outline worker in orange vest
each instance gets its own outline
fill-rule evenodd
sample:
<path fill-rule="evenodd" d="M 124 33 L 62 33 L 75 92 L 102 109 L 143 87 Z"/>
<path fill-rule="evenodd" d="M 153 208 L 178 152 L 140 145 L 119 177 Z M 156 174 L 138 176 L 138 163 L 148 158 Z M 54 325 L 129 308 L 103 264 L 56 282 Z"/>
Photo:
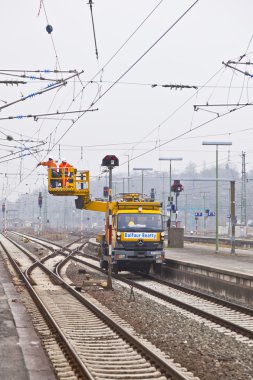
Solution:
<path fill-rule="evenodd" d="M 39 166 L 46 166 L 51 169 L 51 172 L 52 178 L 58 178 L 59 176 L 59 174 L 57 170 L 57 165 L 54 160 L 52 156 L 49 156 L 48 159 L 48 161 L 40 162 L 37 164 L 37 168 Z M 51 182 L 51 187 L 54 188 L 56 187 L 57 181 L 54 179 L 52 179 Z"/>
<path fill-rule="evenodd" d="M 59 166 L 59 172 L 62 178 L 62 187 L 66 187 L 67 182 L 68 180 L 69 172 L 69 168 L 72 168 L 72 165 L 69 164 L 65 158 L 63 158 L 62 161 Z"/>

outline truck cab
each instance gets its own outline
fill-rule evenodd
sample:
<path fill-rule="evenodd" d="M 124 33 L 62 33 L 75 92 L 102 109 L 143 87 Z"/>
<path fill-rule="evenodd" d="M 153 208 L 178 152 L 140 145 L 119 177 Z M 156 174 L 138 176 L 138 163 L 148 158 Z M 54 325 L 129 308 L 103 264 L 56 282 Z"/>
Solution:
<path fill-rule="evenodd" d="M 141 200 L 130 201 L 126 198 L 115 204 L 112 210 L 112 257 L 113 271 L 116 273 L 123 270 L 130 271 L 140 271 L 148 273 L 151 267 L 161 265 L 164 255 L 163 247 L 165 234 L 163 228 L 162 217 L 160 207 L 160 203 Z M 101 257 L 100 259 L 101 267 L 106 269 L 108 265 L 108 236 L 105 235 L 104 243 L 102 246 Z"/>

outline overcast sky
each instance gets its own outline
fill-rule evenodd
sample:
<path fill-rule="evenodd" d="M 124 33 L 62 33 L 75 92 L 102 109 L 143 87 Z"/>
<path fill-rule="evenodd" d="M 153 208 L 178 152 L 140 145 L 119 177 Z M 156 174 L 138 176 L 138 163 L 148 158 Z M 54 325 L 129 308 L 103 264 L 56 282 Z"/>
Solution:
<path fill-rule="evenodd" d="M 1 165 L 0 169 L 2 182 L 1 186 L 2 196 L 17 194 L 27 188 L 32 189 L 42 184 L 44 168 L 35 169 L 38 162 L 48 157 L 48 149 L 56 159 L 64 157 L 74 166 L 90 170 L 92 176 L 100 174 L 102 158 L 107 154 L 117 154 L 121 165 L 117 172 L 127 172 L 126 162 L 129 156 L 131 167 L 151 167 L 155 170 L 168 170 L 169 163 L 158 161 L 159 157 L 182 157 L 184 161 L 173 163 L 179 172 L 192 162 L 196 163 L 198 169 L 215 165 L 215 147 L 202 146 L 202 141 L 232 141 L 232 147 L 219 147 L 219 160 L 221 164 L 229 161 L 240 170 L 242 151 L 246 152 L 247 170 L 252 169 L 253 150 L 252 145 L 252 106 L 248 105 L 238 110 L 236 105 L 253 102 L 252 77 L 244 73 L 253 74 L 253 66 L 242 64 L 230 64 L 238 70 L 227 67 L 222 63 L 230 60 L 243 63 L 251 61 L 253 52 L 252 29 L 253 2 L 249 0 L 200 0 L 194 5 L 194 1 L 144 0 L 94 0 L 93 11 L 98 57 L 96 56 L 89 4 L 83 0 L 25 0 L 1 0 L 0 12 L 1 54 L 0 81 L 23 81 L 25 84 L 0 84 L 0 131 Z M 57 80 L 69 78 L 70 73 L 32 73 L 31 70 L 76 70 L 83 73 L 68 80 L 64 86 L 53 88 L 40 95 L 36 94 Z M 16 118 L 20 115 L 36 115 L 79 110 L 89 110 L 85 113 L 60 114 L 36 118 Z M 163 85 L 183 85 L 191 88 L 171 89 Z M 47 33 L 46 28 L 48 24 L 53 26 L 52 34 Z M 23 156 L 22 160 L 17 153 L 21 148 Z M 33 79 L 41 75 L 48 80 Z M 7 141 L 6 136 L 14 137 L 14 141 Z M 194 112 L 194 104 L 201 108 Z"/>

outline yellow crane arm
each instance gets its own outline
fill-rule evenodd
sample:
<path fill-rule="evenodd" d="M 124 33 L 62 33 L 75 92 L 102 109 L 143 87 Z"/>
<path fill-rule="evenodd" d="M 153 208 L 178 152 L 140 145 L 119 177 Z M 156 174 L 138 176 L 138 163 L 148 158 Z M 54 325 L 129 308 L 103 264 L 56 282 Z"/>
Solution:
<path fill-rule="evenodd" d="M 89 202 L 84 204 L 83 209 L 92 211 L 105 212 L 107 211 L 108 206 L 108 202 L 104 201 L 91 201 Z"/>

